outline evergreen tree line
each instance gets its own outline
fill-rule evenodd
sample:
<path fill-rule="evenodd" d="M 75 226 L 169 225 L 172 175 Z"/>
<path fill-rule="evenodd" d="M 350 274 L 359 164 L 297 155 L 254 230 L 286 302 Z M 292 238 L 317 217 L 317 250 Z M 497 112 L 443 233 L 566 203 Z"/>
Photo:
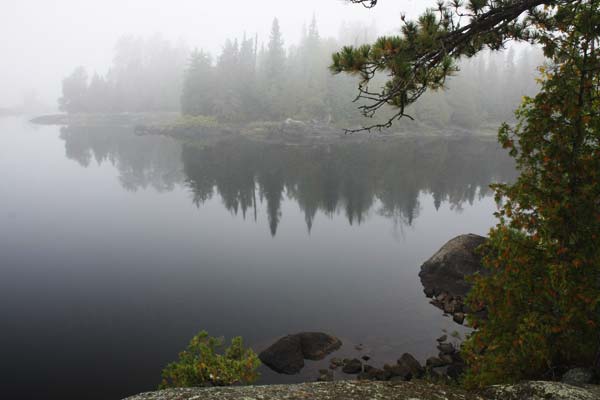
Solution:
<path fill-rule="evenodd" d="M 105 77 L 95 73 L 90 79 L 84 68 L 79 67 L 63 81 L 63 96 L 59 101 L 62 110 L 69 112 L 101 112 L 180 111 L 185 115 L 213 117 L 222 122 L 280 121 L 289 118 L 308 121 L 330 122 L 344 126 L 366 123 L 357 110 L 358 104 L 351 101 L 357 93 L 358 77 L 330 74 L 331 53 L 344 44 L 359 45 L 373 40 L 377 36 L 376 27 L 359 24 L 343 24 L 337 39 L 321 37 L 317 22 L 314 18 L 303 31 L 298 44 L 287 47 L 277 19 L 273 21 L 268 41 L 260 42 L 259 38 L 244 35 L 241 39 L 228 39 L 217 58 L 201 49 L 189 52 L 183 44 L 175 45 L 157 35 L 147 39 L 126 36 L 118 42 L 112 67 Z M 428 93 L 407 111 L 420 123 L 439 128 L 452 126 L 475 130 L 485 124 L 513 119 L 513 111 L 523 96 L 536 93 L 535 67 L 543 62 L 542 53 L 533 47 L 515 51 L 487 53 L 462 62 L 460 74 L 449 79 L 447 83 L 448 90 Z"/>
<path fill-rule="evenodd" d="M 259 43 L 258 38 L 245 36 L 241 39 L 226 40 L 220 55 L 215 58 L 203 51 L 193 51 L 185 75 L 181 102 L 183 114 L 212 116 L 223 122 L 278 121 L 290 118 L 305 120 L 329 121 L 355 115 L 351 98 L 357 83 L 352 77 L 332 76 L 328 70 L 331 52 L 339 45 L 339 41 L 321 37 L 315 18 L 304 28 L 298 45 L 286 46 L 277 18 L 273 21 L 270 35 L 266 43 Z M 360 25 L 343 25 L 339 35 L 359 41 L 371 40 L 376 34 L 374 28 Z"/>
<path fill-rule="evenodd" d="M 342 44 L 368 42 L 376 33 L 375 28 L 362 25 L 344 25 L 337 40 L 323 38 L 319 33 L 317 22 L 314 17 L 297 46 L 286 47 L 276 18 L 273 23 L 268 43 L 259 47 L 256 38 L 226 41 L 220 56 L 215 61 L 208 52 L 194 51 L 185 74 L 182 98 L 182 110 L 184 114 L 213 116 L 222 121 L 250 121 L 294 119 L 323 121 L 344 124 L 357 124 L 365 122 L 356 110 L 357 104 L 351 101 L 357 93 L 358 77 L 333 75 L 329 72 L 330 54 Z M 514 48 L 505 53 L 489 53 L 464 61 L 460 66 L 461 74 L 450 78 L 447 83 L 448 90 L 428 94 L 409 110 L 418 121 L 438 128 L 453 126 L 469 129 L 480 128 L 485 122 L 495 122 L 513 119 L 513 111 L 524 95 L 536 93 L 535 67 L 543 62 L 542 52 L 534 48 L 524 48 L 518 53 Z"/>

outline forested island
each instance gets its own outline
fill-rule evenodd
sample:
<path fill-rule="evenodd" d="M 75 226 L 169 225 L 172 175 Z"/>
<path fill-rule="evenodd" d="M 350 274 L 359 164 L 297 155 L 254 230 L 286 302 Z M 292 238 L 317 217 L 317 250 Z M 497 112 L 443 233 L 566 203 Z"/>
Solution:
<path fill-rule="evenodd" d="M 344 44 L 361 45 L 373 41 L 377 35 L 376 27 L 357 24 L 343 24 L 337 38 L 328 38 L 320 36 L 317 17 L 313 17 L 303 30 L 299 44 L 286 44 L 277 19 L 272 24 L 270 37 L 266 41 L 250 35 L 229 39 L 223 44 L 221 54 L 213 55 L 200 49 L 192 50 L 182 43 L 173 43 L 159 36 L 145 37 L 126 36 L 116 44 L 112 67 L 106 74 L 95 73 L 91 75 L 81 66 L 63 80 L 63 94 L 59 101 L 60 109 L 70 114 L 103 114 L 180 112 L 183 116 L 202 117 L 188 120 L 188 124 L 202 127 L 232 124 L 239 130 L 240 124 L 250 128 L 271 127 L 274 122 L 293 120 L 311 124 L 308 129 L 348 128 L 374 122 L 362 117 L 356 110 L 360 103 L 353 102 L 359 81 L 357 77 L 331 74 L 328 69 L 332 53 Z M 523 95 L 534 94 L 537 90 L 534 68 L 544 59 L 539 49 L 525 47 L 501 53 L 488 53 L 483 56 L 462 60 L 459 67 L 461 73 L 447 81 L 447 91 L 429 93 L 410 109 L 416 121 L 409 121 L 400 128 L 406 132 L 423 131 L 446 132 L 453 130 L 493 133 L 499 122 L 513 119 L 513 111 Z M 392 108 L 382 110 L 375 120 L 383 120 L 393 113 Z M 372 86 L 382 86 L 384 81 L 382 76 Z"/>

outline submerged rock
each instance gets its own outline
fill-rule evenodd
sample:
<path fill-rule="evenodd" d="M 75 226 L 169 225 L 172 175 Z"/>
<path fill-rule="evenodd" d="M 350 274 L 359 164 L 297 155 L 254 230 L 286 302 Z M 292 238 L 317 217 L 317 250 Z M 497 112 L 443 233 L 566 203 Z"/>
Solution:
<path fill-rule="evenodd" d="M 466 281 L 466 277 L 478 273 L 485 273 L 481 261 L 481 257 L 475 250 L 486 242 L 486 238 L 478 235 L 470 234 L 459 236 L 446 243 L 443 247 L 421 266 L 420 277 L 426 293 L 436 297 L 447 308 L 449 313 L 459 312 L 455 303 L 445 301 L 447 296 L 455 297 L 459 296 L 465 297 L 472 285 Z"/>
<path fill-rule="evenodd" d="M 289 374 L 289 375 L 299 373 L 304 366 L 304 356 L 302 352 L 301 341 L 299 335 L 289 335 L 280 339 L 258 355 L 262 363 L 278 373 Z"/>
<path fill-rule="evenodd" d="M 299 373 L 304 366 L 304 359 L 315 360 L 320 360 L 341 347 L 342 343 L 338 338 L 323 333 L 315 332 L 306 332 L 297 334 L 285 336 L 259 354 L 259 358 L 263 363 L 276 372 L 290 375 Z"/>
<path fill-rule="evenodd" d="M 334 375 L 333 371 L 325 369 L 321 369 L 320 371 L 319 369 L 319 378 L 316 380 L 319 382 L 332 382 L 334 379 Z"/>
<path fill-rule="evenodd" d="M 301 349 L 305 359 L 312 360 L 321 360 L 331 353 L 337 350 L 341 347 L 342 343 L 338 338 L 324 333 L 310 332 L 297 334 L 299 335 L 301 342 Z"/>
<path fill-rule="evenodd" d="M 361 372 L 362 372 L 362 362 L 358 359 L 352 359 L 345 363 L 341 371 L 347 374 L 357 374 Z"/>

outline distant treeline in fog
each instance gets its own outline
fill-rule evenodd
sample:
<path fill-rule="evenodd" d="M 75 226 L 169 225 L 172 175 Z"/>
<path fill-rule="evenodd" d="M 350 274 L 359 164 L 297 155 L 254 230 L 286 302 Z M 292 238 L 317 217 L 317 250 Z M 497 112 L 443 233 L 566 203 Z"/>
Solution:
<path fill-rule="evenodd" d="M 227 40 L 217 58 L 203 50 L 190 51 L 182 42 L 175 44 L 157 35 L 148 38 L 122 37 L 117 44 L 112 66 L 104 76 L 97 73 L 90 76 L 83 67 L 78 67 L 63 82 L 63 95 L 59 100 L 60 109 L 70 113 L 88 112 L 96 113 L 180 111 L 184 114 L 209 116 L 223 122 L 279 121 L 288 118 L 345 124 L 365 123 L 353 101 L 357 92 L 358 78 L 345 75 L 332 75 L 328 69 L 332 53 L 344 45 L 357 45 L 373 41 L 377 35 L 376 29 L 359 24 L 343 24 L 337 39 L 320 37 L 316 18 L 302 32 L 301 41 L 296 45 L 286 45 L 277 20 L 273 21 L 270 37 L 263 43 L 256 37 L 244 35 L 241 39 Z M 517 52 L 514 48 L 506 52 L 490 53 L 463 61 L 460 73 L 448 81 L 448 91 L 427 94 L 409 111 L 419 122 L 439 128 L 453 126 L 468 129 L 478 128 L 483 124 L 512 119 L 513 113 L 523 95 L 532 95 L 536 90 L 534 67 L 544 62 L 541 52 L 534 48 L 524 48 Z"/>

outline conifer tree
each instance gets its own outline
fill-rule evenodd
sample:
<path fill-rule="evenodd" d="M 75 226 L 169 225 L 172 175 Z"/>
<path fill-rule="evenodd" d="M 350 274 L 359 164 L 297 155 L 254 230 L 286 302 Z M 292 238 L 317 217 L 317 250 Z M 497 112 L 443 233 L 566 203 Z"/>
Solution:
<path fill-rule="evenodd" d="M 62 83 L 62 91 L 63 95 L 59 100 L 59 104 L 60 110 L 70 113 L 81 112 L 87 111 L 88 89 L 88 76 L 84 67 L 78 67 L 73 71 L 71 75 L 64 79 Z"/>
<path fill-rule="evenodd" d="M 271 119 L 276 120 L 283 118 L 285 114 L 285 92 L 284 81 L 286 70 L 286 53 L 278 19 L 274 18 L 264 61 L 263 70 L 263 83 L 265 91 L 264 98 L 266 105 L 265 109 L 266 113 Z"/>
<path fill-rule="evenodd" d="M 281 78 L 284 74 L 285 70 L 286 52 L 285 53 L 284 43 L 278 19 L 276 17 L 273 21 L 269 40 L 267 48 L 265 67 L 265 72 L 269 79 L 274 82 Z"/>
<path fill-rule="evenodd" d="M 245 34 L 241 43 L 239 59 L 240 59 L 239 68 L 239 72 L 240 80 L 238 89 L 240 93 L 241 114 L 240 118 L 246 121 L 258 119 L 261 110 L 259 106 L 258 83 L 256 78 L 257 58 L 256 39 L 247 38 Z"/>
<path fill-rule="evenodd" d="M 214 69 L 209 55 L 205 52 L 196 50 L 191 54 L 188 68 L 185 73 L 184 81 L 181 98 L 181 109 L 183 114 L 192 115 L 212 115 L 214 111 L 214 98 L 215 94 L 214 75 Z"/>
<path fill-rule="evenodd" d="M 241 100 L 239 91 L 240 81 L 244 78 L 239 75 L 240 67 L 240 56 L 238 40 L 231 41 L 229 38 L 225 43 L 217 64 L 218 90 L 215 99 L 216 105 L 215 112 L 217 117 L 223 121 L 234 121 L 239 118 L 239 112 L 241 108 Z"/>

